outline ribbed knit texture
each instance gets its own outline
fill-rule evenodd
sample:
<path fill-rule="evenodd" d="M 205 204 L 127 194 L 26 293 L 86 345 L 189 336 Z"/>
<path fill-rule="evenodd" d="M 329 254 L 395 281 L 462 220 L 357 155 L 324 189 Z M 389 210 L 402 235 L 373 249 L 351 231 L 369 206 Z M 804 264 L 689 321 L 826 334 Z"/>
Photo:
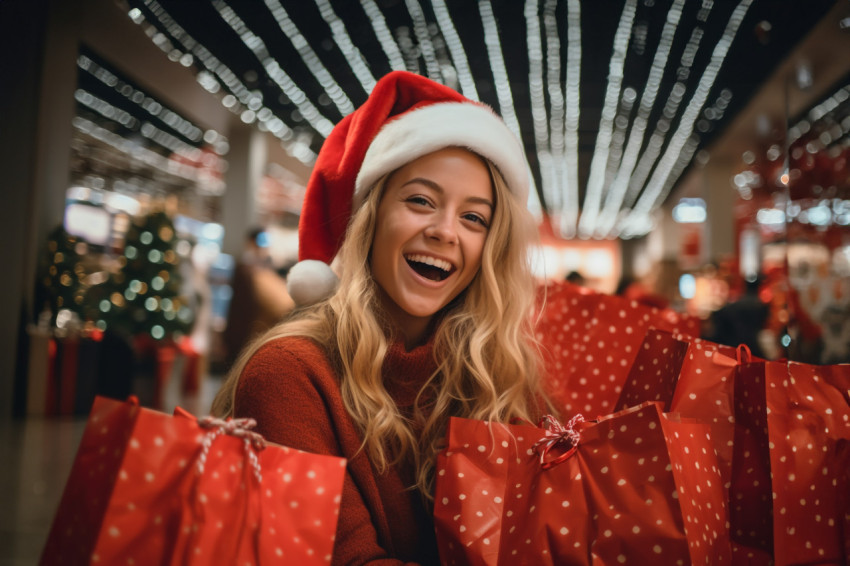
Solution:
<path fill-rule="evenodd" d="M 349 460 L 345 480 L 332 564 L 360 564 L 395 565 L 407 563 L 436 564 L 438 560 L 432 519 L 416 490 L 409 489 L 415 480 L 413 470 L 408 466 L 391 467 L 385 474 L 378 474 L 364 451 L 359 451 L 363 439 L 344 406 L 339 387 L 340 379 L 321 347 L 307 338 L 287 337 L 265 344 L 251 359 L 240 377 L 235 398 L 235 416 L 257 419 L 257 431 L 269 441 L 310 452 L 344 457 Z M 436 368 L 430 343 L 406 352 L 402 343 L 392 343 L 383 367 L 384 383 L 404 414 L 409 415 L 417 392 Z"/>

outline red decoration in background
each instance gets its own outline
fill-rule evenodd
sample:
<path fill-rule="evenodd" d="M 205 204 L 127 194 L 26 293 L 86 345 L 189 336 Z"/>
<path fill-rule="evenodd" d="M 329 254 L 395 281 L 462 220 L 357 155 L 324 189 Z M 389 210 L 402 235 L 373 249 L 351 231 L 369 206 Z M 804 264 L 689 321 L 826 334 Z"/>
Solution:
<path fill-rule="evenodd" d="M 702 246 L 704 227 L 704 223 L 686 223 L 684 224 L 679 224 L 681 243 L 678 260 L 681 268 L 685 270 L 695 269 L 702 264 Z"/>
<path fill-rule="evenodd" d="M 44 416 L 54 416 L 59 414 L 59 389 L 56 372 L 58 344 L 55 338 L 49 338 L 47 343 L 48 361 L 46 377 Z"/>
<path fill-rule="evenodd" d="M 175 363 L 182 357 L 183 360 L 181 391 L 185 394 L 192 394 L 197 393 L 200 387 L 201 375 L 201 365 L 200 354 L 195 349 L 190 337 L 185 335 L 176 341 L 170 340 L 155 340 L 146 334 L 139 334 L 134 337 L 133 343 L 137 356 L 142 359 L 154 360 L 153 390 L 153 397 L 151 404 L 153 408 L 161 409 L 164 405 L 165 393 L 174 370 Z"/>
<path fill-rule="evenodd" d="M 178 342 L 177 346 L 180 353 L 184 357 L 185 363 L 183 370 L 183 375 L 182 390 L 184 394 L 190 395 L 198 393 L 200 388 L 201 374 L 201 355 L 196 349 L 190 336 L 183 336 Z"/>

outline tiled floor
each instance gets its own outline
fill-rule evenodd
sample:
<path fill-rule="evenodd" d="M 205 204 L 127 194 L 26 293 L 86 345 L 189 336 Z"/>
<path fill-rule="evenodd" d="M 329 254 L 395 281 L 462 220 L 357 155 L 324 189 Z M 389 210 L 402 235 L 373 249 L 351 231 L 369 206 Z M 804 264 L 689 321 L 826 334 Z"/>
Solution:
<path fill-rule="evenodd" d="M 0 467 L 0 566 L 31 566 L 37 564 L 86 423 L 85 418 L 31 418 L 26 420 L 0 424 L 0 446 L 4 447 Z M 172 385 L 166 393 L 164 411 L 170 413 L 177 404 L 197 415 L 207 414 L 213 397 L 221 382 L 218 378 L 203 379 L 200 395 L 182 399 L 176 386 L 176 380 L 172 380 Z"/>

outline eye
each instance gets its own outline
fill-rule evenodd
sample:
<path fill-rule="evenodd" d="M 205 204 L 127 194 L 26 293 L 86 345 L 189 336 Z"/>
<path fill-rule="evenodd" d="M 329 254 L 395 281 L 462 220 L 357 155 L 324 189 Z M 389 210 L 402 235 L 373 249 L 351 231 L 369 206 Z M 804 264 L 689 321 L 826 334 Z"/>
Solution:
<path fill-rule="evenodd" d="M 462 216 L 464 219 L 478 224 L 485 228 L 489 228 L 489 223 L 486 218 L 479 214 L 475 213 L 467 213 Z"/>
<path fill-rule="evenodd" d="M 414 195 L 407 198 L 406 202 L 417 205 L 424 206 L 430 206 L 430 201 L 423 196 L 419 195 Z"/>

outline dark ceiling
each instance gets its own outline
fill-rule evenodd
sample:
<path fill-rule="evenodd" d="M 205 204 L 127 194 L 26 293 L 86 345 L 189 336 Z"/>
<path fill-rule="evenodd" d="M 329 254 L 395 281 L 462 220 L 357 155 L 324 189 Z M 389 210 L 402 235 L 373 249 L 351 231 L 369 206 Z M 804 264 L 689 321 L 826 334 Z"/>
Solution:
<path fill-rule="evenodd" d="M 331 125 L 364 101 L 375 79 L 396 68 L 406 68 L 455 87 L 468 96 L 490 104 L 520 130 L 539 197 L 529 204 L 547 215 L 563 237 L 641 236 L 651 228 L 647 222 L 703 148 L 718 138 L 780 62 L 834 4 L 835 0 L 491 0 L 230 0 L 127 0 L 130 15 L 172 59 L 199 72 L 199 82 L 247 120 L 275 134 L 293 155 L 310 164 Z"/>

